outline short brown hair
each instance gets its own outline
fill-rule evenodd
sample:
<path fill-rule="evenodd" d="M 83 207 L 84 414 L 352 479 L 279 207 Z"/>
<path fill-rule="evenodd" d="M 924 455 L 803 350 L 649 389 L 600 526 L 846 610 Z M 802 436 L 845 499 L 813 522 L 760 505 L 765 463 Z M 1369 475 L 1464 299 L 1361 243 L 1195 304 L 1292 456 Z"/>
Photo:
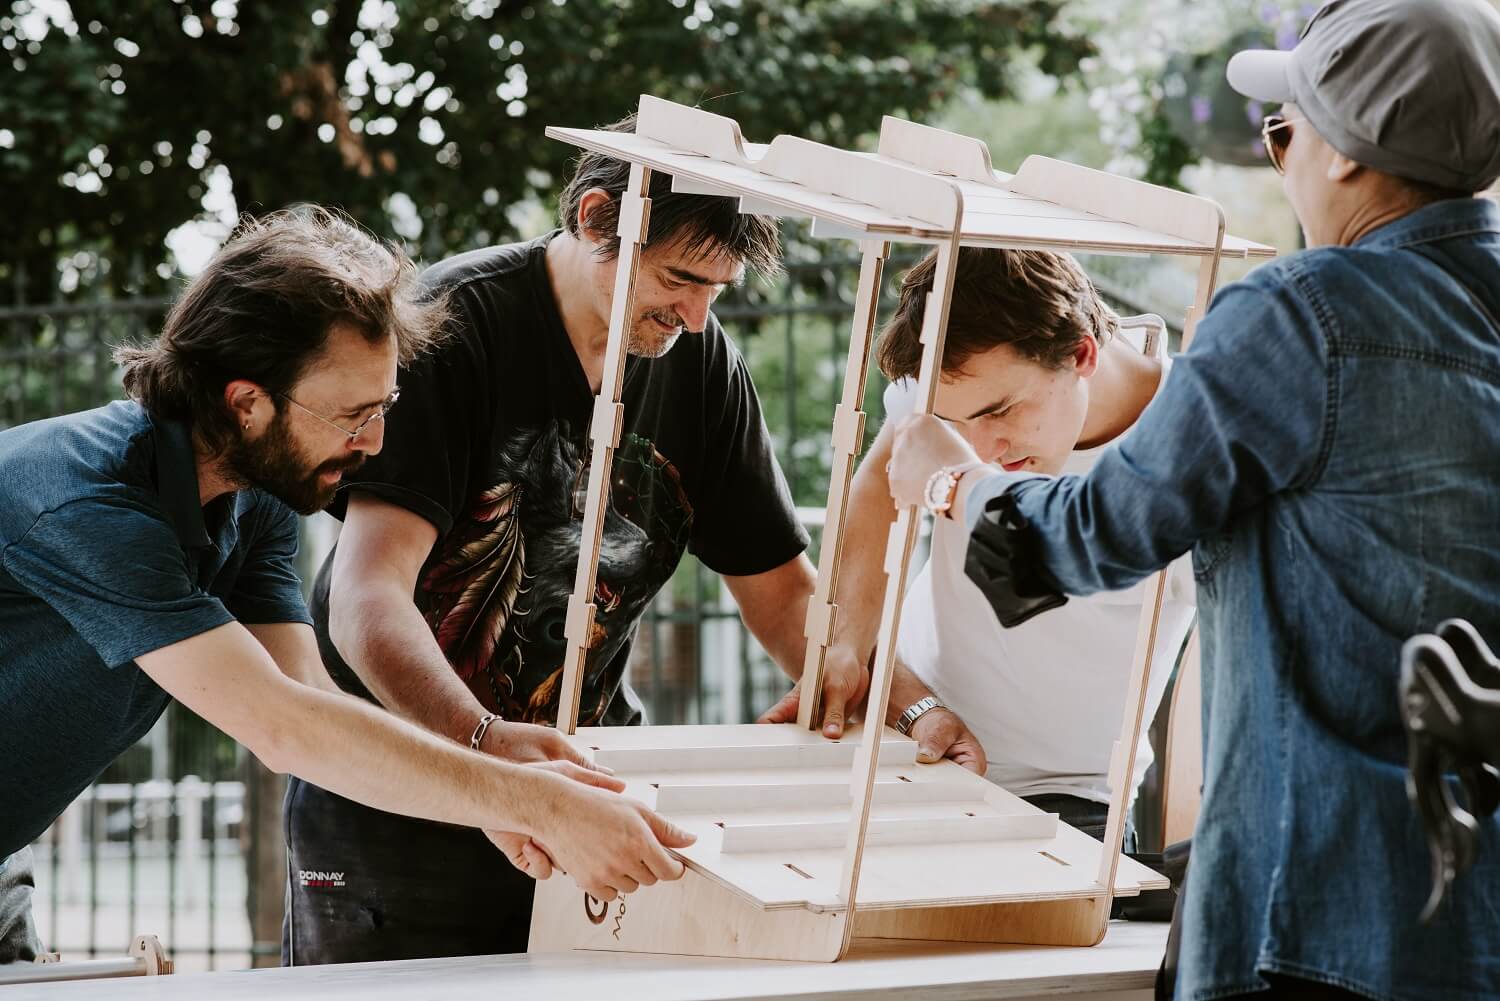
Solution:
<path fill-rule="evenodd" d="M 653 171 L 649 187 L 651 209 L 648 227 L 648 244 L 666 245 L 679 244 L 687 255 L 727 255 L 763 276 L 772 277 L 781 271 L 781 247 L 775 218 L 742 213 L 736 198 L 672 192 L 670 174 Z M 611 198 L 591 211 L 585 222 L 591 233 L 604 238 L 600 251 L 606 261 L 617 256 L 619 245 L 618 227 L 621 198 L 629 182 L 631 163 L 590 151 L 581 155 L 574 173 L 560 197 L 559 212 L 561 225 L 573 236 L 580 236 L 578 213 L 583 196 L 592 189 L 603 189 Z M 606 127 L 604 131 L 635 132 L 634 115 Z"/>
<path fill-rule="evenodd" d="M 149 344 L 123 347 L 115 351 L 127 393 L 155 416 L 188 422 L 209 450 L 218 452 L 234 439 L 235 423 L 222 398 L 228 382 L 246 378 L 273 393 L 287 393 L 321 352 L 334 323 L 353 325 L 372 345 L 394 335 L 401 364 L 406 365 L 436 340 L 447 318 L 446 299 L 420 290 L 415 265 L 399 247 L 378 240 L 339 212 L 315 206 L 301 206 L 256 218 L 245 216 L 228 241 L 190 283 L 168 313 L 162 333 Z"/>
<path fill-rule="evenodd" d="M 1083 337 L 1094 337 L 1102 346 L 1116 330 L 1117 318 L 1098 295 L 1091 281 L 1070 255 L 1041 251 L 965 247 L 959 250 L 941 366 L 944 373 L 958 373 L 971 358 L 1005 344 L 1024 358 L 1050 368 L 1063 368 Z M 897 310 L 879 336 L 876 361 L 891 380 L 917 376 L 923 351 L 921 328 L 936 265 L 935 250 L 910 269 L 902 279 Z"/>

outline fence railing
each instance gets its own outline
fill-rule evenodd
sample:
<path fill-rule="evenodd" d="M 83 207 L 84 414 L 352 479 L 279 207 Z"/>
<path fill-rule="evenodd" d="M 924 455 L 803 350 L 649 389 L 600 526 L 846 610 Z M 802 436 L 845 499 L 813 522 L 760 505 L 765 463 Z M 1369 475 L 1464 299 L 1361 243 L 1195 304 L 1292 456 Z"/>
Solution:
<path fill-rule="evenodd" d="M 276 963 L 285 863 L 280 824 L 281 784 L 227 738 L 174 704 L 156 727 L 85 792 L 37 843 L 37 917 L 47 948 L 74 956 L 117 955 L 137 932 L 159 933 L 181 970 Z M 727 293 L 714 310 L 750 365 L 788 484 L 817 546 L 830 463 L 829 424 L 840 389 L 859 259 L 820 251 L 792 242 L 785 277 L 771 287 L 753 285 Z M 629 672 L 653 723 L 749 722 L 783 693 L 788 682 L 743 627 L 728 591 L 716 575 L 688 556 L 641 620 Z M 120 398 L 117 372 L 110 358 L 116 344 L 153 337 L 170 303 L 160 297 L 0 307 L 0 429 Z M 1131 263 L 1105 260 L 1095 272 L 1101 288 L 1124 312 L 1172 311 L 1148 306 L 1158 292 Z M 303 566 L 305 581 L 330 542 L 330 518 L 306 523 Z M 893 259 L 883 301 L 887 310 L 908 257 Z M 866 410 L 878 416 L 883 382 L 876 373 L 866 396 Z"/>

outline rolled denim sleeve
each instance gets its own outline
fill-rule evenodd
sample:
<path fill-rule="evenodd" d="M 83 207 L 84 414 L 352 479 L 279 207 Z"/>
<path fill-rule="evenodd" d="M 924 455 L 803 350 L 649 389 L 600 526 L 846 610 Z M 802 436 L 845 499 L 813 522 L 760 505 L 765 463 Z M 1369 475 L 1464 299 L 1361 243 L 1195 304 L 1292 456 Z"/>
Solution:
<path fill-rule="evenodd" d="M 1266 267 L 1218 293 L 1189 351 L 1176 359 L 1166 384 L 1127 439 L 1105 453 L 1088 475 L 1055 478 L 996 476 L 973 487 L 968 504 L 972 526 L 967 572 L 990 598 L 1003 620 L 1015 618 L 1022 609 L 1002 607 L 1008 591 L 1033 604 L 1046 595 L 1083 595 L 1130 586 L 1160 568 L 1271 495 L 1309 483 L 1322 467 L 1330 438 L 1330 359 L 1314 296 L 1304 295 L 1293 260 Z"/>

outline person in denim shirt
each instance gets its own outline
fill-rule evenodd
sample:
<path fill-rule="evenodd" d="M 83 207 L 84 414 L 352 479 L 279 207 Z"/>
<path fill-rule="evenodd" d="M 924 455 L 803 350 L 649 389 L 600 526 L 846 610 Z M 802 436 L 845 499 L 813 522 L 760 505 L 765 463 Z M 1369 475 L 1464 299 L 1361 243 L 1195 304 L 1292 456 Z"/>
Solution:
<path fill-rule="evenodd" d="M 1182 909 L 1178 997 L 1359 997 L 1440 1001 L 1500 997 L 1500 821 L 1483 820 L 1478 861 L 1430 925 L 1418 923 L 1431 877 L 1423 831 L 1403 788 L 1405 744 L 1396 690 L 1401 642 L 1452 615 L 1468 618 L 1493 642 L 1500 633 L 1500 208 L 1472 195 L 1500 178 L 1500 15 L 1481 0 L 1334 0 L 1315 14 L 1295 52 L 1241 54 L 1230 66 L 1230 83 L 1256 100 L 1285 102 L 1268 127 L 1268 147 L 1312 248 L 1266 265 L 1220 292 L 1134 433 L 1084 477 L 1037 478 L 984 467 L 964 475 L 956 488 L 957 514 L 973 527 L 965 566 L 1005 624 L 1019 623 L 1073 596 L 1128 586 L 1192 548 L 1203 642 L 1205 749 L 1204 795 Z M 899 430 L 891 471 L 893 496 L 917 504 L 934 470 L 973 459 L 962 438 L 933 417 L 915 417 Z"/>

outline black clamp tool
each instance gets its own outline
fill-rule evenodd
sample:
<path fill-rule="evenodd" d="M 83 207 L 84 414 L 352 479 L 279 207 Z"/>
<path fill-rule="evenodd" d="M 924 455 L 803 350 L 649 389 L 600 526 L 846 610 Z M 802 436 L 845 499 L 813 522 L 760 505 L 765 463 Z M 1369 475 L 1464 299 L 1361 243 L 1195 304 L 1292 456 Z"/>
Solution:
<path fill-rule="evenodd" d="M 1500 805 L 1500 670 L 1500 662 L 1470 622 L 1454 618 L 1441 623 L 1434 634 L 1415 635 L 1403 645 L 1400 682 L 1401 705 L 1408 739 L 1407 793 L 1422 819 L 1432 860 L 1433 887 L 1420 919 L 1425 924 L 1432 918 L 1455 879 L 1473 865 L 1481 832 L 1477 818 L 1490 816 Z M 1456 797 L 1450 775 L 1456 774 L 1463 791 L 1463 802 Z"/>

